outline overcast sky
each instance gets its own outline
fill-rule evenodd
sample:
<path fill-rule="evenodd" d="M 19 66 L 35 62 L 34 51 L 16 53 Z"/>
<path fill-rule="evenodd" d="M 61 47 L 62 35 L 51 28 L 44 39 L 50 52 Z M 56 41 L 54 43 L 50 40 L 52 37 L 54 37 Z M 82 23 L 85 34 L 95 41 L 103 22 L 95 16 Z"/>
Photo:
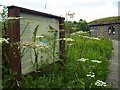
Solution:
<path fill-rule="evenodd" d="M 95 19 L 103 18 L 113 16 L 118 16 L 118 3 L 120 0 L 0 0 L 0 4 L 3 5 L 9 6 L 11 5 L 15 5 L 17 6 L 26 8 L 39 11 L 44 12 L 45 12 L 56 15 L 66 17 L 66 12 L 70 11 L 71 13 L 75 13 L 73 20 L 79 21 L 80 18 L 86 20 L 87 22 L 91 21 Z M 45 8 L 46 6 L 46 10 Z"/>

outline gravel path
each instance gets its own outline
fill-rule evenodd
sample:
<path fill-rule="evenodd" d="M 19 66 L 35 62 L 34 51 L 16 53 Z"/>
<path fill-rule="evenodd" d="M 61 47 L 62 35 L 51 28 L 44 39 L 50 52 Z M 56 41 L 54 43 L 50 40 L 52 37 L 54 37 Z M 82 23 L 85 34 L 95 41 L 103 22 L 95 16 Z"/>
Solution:
<path fill-rule="evenodd" d="M 110 62 L 109 68 L 110 72 L 108 76 L 108 78 L 106 82 L 109 84 L 107 85 L 111 85 L 113 83 L 114 84 L 114 88 L 119 88 L 120 90 L 120 86 L 119 83 L 120 85 L 119 81 L 120 82 L 119 78 L 120 78 L 119 76 L 118 69 L 120 65 L 119 66 L 120 61 L 118 59 L 120 56 L 118 58 L 118 55 L 120 55 L 120 50 L 119 53 L 118 53 L 118 44 L 120 41 L 116 40 L 112 40 L 113 42 L 113 49 L 114 47 L 113 52 L 111 59 L 109 60 Z"/>

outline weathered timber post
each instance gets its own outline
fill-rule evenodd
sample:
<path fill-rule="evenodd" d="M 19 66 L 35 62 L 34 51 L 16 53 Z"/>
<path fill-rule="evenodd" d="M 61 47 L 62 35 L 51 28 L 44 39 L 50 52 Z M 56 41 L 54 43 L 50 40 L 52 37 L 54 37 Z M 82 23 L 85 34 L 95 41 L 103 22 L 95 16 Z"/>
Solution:
<path fill-rule="evenodd" d="M 10 69 L 14 72 L 18 72 L 17 73 L 15 76 L 15 77 L 17 80 L 21 80 L 20 76 L 21 74 L 21 64 L 20 55 L 20 51 L 18 47 L 18 44 L 15 43 L 18 43 L 20 40 L 20 20 L 19 19 L 15 20 L 11 19 L 9 22 L 8 27 L 8 34 L 10 46 L 9 47 L 9 55 L 8 53 L 9 61 L 9 65 Z M 8 7 L 8 17 L 20 17 L 20 10 L 16 7 Z"/>

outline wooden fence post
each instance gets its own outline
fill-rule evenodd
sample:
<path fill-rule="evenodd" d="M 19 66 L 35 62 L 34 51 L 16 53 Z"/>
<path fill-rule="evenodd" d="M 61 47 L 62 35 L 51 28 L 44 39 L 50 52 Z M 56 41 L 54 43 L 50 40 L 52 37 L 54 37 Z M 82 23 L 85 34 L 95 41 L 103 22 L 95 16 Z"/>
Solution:
<path fill-rule="evenodd" d="M 65 41 L 61 40 L 63 41 L 60 41 L 60 50 L 62 54 L 65 53 Z M 65 30 L 64 19 L 60 19 L 59 22 L 59 29 L 61 30 Z M 60 37 L 58 38 L 65 38 L 65 31 L 61 31 L 60 33 Z M 64 60 L 64 58 L 61 54 L 60 57 L 60 58 Z"/>
<path fill-rule="evenodd" d="M 15 77 L 17 80 L 21 80 L 20 76 L 21 74 L 21 64 L 20 55 L 20 51 L 18 47 L 18 44 L 15 44 L 16 43 L 20 41 L 20 19 L 16 19 L 18 20 L 10 20 L 10 22 L 8 24 L 8 34 L 10 46 L 9 47 L 9 52 L 8 50 L 9 54 L 8 52 L 9 62 L 9 66 L 13 72 L 17 72 L 17 75 L 16 73 Z M 8 17 L 20 17 L 20 12 L 19 8 L 15 7 L 8 7 Z M 11 44 L 14 44 L 14 45 L 11 46 Z"/>

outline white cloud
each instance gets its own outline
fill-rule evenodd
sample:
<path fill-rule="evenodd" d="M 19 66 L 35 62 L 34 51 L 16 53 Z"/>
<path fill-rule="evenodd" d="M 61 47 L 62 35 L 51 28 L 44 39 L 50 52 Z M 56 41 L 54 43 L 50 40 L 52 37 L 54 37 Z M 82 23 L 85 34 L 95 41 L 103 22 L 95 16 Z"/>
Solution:
<path fill-rule="evenodd" d="M 65 17 L 67 11 L 75 12 L 75 15 L 74 20 L 78 20 L 77 21 L 81 18 L 87 20 L 85 21 L 90 21 L 96 19 L 104 17 L 113 16 L 117 16 L 118 14 L 118 6 L 117 4 L 119 0 L 0 0 L 0 4 L 5 5 L 16 5 L 22 7 L 36 10 L 44 12 L 46 12 L 57 15 L 61 15 Z M 47 2 L 47 7 L 45 11 L 45 5 Z"/>

